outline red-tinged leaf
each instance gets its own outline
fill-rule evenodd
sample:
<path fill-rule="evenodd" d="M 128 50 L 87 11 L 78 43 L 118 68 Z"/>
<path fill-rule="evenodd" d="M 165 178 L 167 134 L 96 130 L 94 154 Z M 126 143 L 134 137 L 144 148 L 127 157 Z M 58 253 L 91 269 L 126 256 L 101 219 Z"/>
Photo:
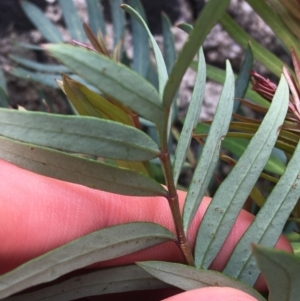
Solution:
<path fill-rule="evenodd" d="M 283 69 L 283 73 L 288 83 L 292 96 L 290 99 L 295 106 L 296 111 L 292 113 L 294 113 L 297 117 L 299 116 L 300 118 L 300 102 L 298 93 L 297 89 L 296 84 L 291 74 L 288 69 L 284 66 Z"/>
<path fill-rule="evenodd" d="M 90 27 L 85 23 L 83 23 L 83 28 L 87 36 L 95 50 L 109 57 L 110 57 L 109 53 L 106 47 L 102 44 L 100 44 L 97 38 L 93 33 Z"/>
<path fill-rule="evenodd" d="M 258 112 L 261 113 L 267 113 L 268 109 L 267 107 L 264 107 L 256 104 L 244 99 L 239 99 L 241 103 L 248 107 L 249 108 L 253 109 L 253 110 Z"/>
<path fill-rule="evenodd" d="M 103 118 L 129 125 L 133 126 L 133 122 L 129 115 L 120 108 L 113 104 L 109 101 L 99 94 L 91 90 L 84 85 L 72 79 L 65 75 L 63 75 L 63 82 L 64 90 L 67 96 L 70 100 L 80 115 L 89 116 L 93 116 L 98 117 L 99 115 Z"/>
<path fill-rule="evenodd" d="M 296 54 L 295 50 L 293 49 L 291 49 L 291 54 L 294 68 L 295 72 L 298 82 L 298 89 L 300 89 L 300 61 Z"/>
<path fill-rule="evenodd" d="M 233 113 L 232 115 L 234 119 L 238 119 L 237 120 L 252 124 L 258 124 L 258 126 L 261 122 L 261 120 L 259 120 L 243 116 L 239 115 L 240 114 Z"/>

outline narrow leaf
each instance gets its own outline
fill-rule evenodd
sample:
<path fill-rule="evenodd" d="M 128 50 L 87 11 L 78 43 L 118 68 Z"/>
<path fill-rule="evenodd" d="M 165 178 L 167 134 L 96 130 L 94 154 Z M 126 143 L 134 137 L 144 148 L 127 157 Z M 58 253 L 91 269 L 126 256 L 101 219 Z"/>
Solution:
<path fill-rule="evenodd" d="M 229 277 L 221 273 L 214 271 L 204 270 L 200 270 L 193 267 L 181 264 L 164 262 L 160 261 L 147 261 L 145 262 L 138 262 L 137 264 L 150 274 L 161 280 L 165 282 L 173 285 L 184 290 L 190 290 L 205 287 L 215 286 L 222 287 L 231 287 L 243 291 L 248 294 L 260 301 L 266 301 L 257 291 L 241 282 L 235 279 Z"/>
<path fill-rule="evenodd" d="M 187 153 L 189 149 L 192 136 L 192 133 L 198 122 L 203 101 L 204 97 L 206 78 L 206 67 L 205 60 L 202 48 L 200 48 L 199 53 L 199 59 L 197 76 L 195 81 L 195 85 L 192 96 L 191 101 L 189 105 L 188 111 L 183 126 L 176 149 L 175 156 L 175 160 L 173 164 L 173 176 L 175 185 L 177 185 L 178 179 L 183 165 L 186 159 Z"/>
<path fill-rule="evenodd" d="M 149 175 L 149 172 L 147 166 L 148 166 L 148 162 L 144 162 L 128 161 L 115 160 L 115 163 L 117 166 L 132 170 L 137 172 L 142 173 L 146 175 Z M 107 162 L 108 163 L 110 163 L 108 159 Z M 152 177 L 153 179 L 153 176 Z"/>
<path fill-rule="evenodd" d="M 69 152 L 80 153 L 114 159 L 134 161 L 145 161 L 159 156 L 159 150 L 156 143 L 148 136 L 143 132 L 133 127 L 124 125 L 117 122 L 89 117 L 69 116 L 36 112 L 26 112 L 4 109 L 0 109 L 0 134 L 9 138 L 38 145 L 57 149 Z"/>
<path fill-rule="evenodd" d="M 174 38 L 171 29 L 172 25 L 170 20 L 166 14 L 162 13 L 162 19 L 163 49 L 163 53 L 167 71 L 169 76 L 174 66 L 177 57 Z M 177 103 L 178 95 L 178 90 L 174 98 L 173 103 L 170 110 L 168 122 L 168 135 L 169 149 L 172 149 L 174 143 L 172 140 L 172 136 L 170 137 L 171 128 L 173 123 L 177 117 L 178 113 L 178 107 Z"/>
<path fill-rule="evenodd" d="M 71 79 L 63 74 L 63 81 L 64 91 L 67 96 L 70 100 L 80 115 L 99 117 L 100 115 L 103 118 L 119 122 L 125 124 L 129 125 L 133 125 L 133 122 L 127 113 L 117 106 L 113 104 L 98 93 L 95 92 L 89 89 L 84 85 Z"/>
<path fill-rule="evenodd" d="M 66 1 L 62 0 L 59 0 L 59 4 L 62 10 L 63 16 L 72 39 L 74 39 L 80 42 L 85 42 L 86 40 L 86 36 L 82 27 L 82 22 L 79 16 L 76 8 L 74 4 L 73 0 Z"/>
<path fill-rule="evenodd" d="M 149 177 L 131 170 L 113 166 L 108 164 L 71 155 L 65 153 L 15 141 L 7 138 L 0 137 L 0 158 L 10 162 L 20 167 L 34 172 L 40 174 L 65 181 L 79 184 L 109 192 L 126 195 L 153 196 L 165 196 L 167 192 L 161 185 Z"/>
<path fill-rule="evenodd" d="M 94 34 L 89 26 L 85 23 L 83 23 L 83 28 L 87 37 L 89 40 L 91 44 L 95 50 L 96 51 L 109 57 L 111 57 L 110 56 L 106 48 L 102 46 L 104 45 L 103 44 L 99 42 L 97 38 Z"/>
<path fill-rule="evenodd" d="M 122 3 L 121 7 L 134 18 L 141 24 L 146 31 L 150 39 L 154 53 L 157 65 L 158 74 L 159 82 L 159 92 L 161 99 L 163 96 L 163 94 L 166 83 L 168 79 L 168 75 L 165 63 L 161 52 L 155 40 L 148 27 L 146 23 L 138 12 L 128 5 Z"/>
<path fill-rule="evenodd" d="M 102 11 L 102 7 L 100 3 L 100 1 L 88 0 L 86 0 L 88 15 L 89 25 L 95 35 L 97 35 L 99 28 L 104 36 L 106 36 L 106 30 L 103 13 Z"/>
<path fill-rule="evenodd" d="M 67 75 L 63 75 L 63 81 L 57 80 L 56 81 L 58 85 L 67 97 L 71 105 L 76 113 L 82 116 L 87 116 L 101 118 L 106 119 L 110 119 L 104 113 L 99 110 L 98 110 L 90 103 L 88 99 L 78 88 L 80 84 L 78 82 L 74 81 L 66 76 Z"/>
<path fill-rule="evenodd" d="M 41 283 L 48 282 L 68 273 L 98 262 L 116 258 L 128 254 L 159 244 L 166 241 L 174 240 L 174 234 L 162 226 L 152 223 L 139 223 L 130 223 L 103 229 L 92 233 L 77 239 L 43 255 L 36 258 L 5 274 L 0 277 L 0 299 L 4 298 L 25 289 Z"/>
<path fill-rule="evenodd" d="M 291 49 L 291 55 L 294 68 L 296 77 L 297 79 L 298 85 L 298 89 L 300 86 L 300 61 L 294 49 Z"/>
<path fill-rule="evenodd" d="M 18 77 L 37 82 L 42 84 L 53 88 L 57 88 L 57 83 L 56 85 L 55 79 L 59 75 L 55 74 L 50 74 L 38 72 L 34 72 L 22 68 L 14 67 L 8 70 L 8 73 Z"/>
<path fill-rule="evenodd" d="M 291 145 L 287 143 L 284 141 L 278 139 L 275 144 L 276 148 L 288 153 L 288 154 L 292 155 L 295 149 L 295 145 Z M 253 138 L 253 133 L 246 133 L 232 132 L 228 132 L 227 136 L 230 137 L 240 138 L 244 138 L 249 139 L 249 140 Z"/>
<path fill-rule="evenodd" d="M 150 290 L 155 289 L 170 288 L 171 286 L 155 278 L 136 265 L 127 266 L 105 269 L 88 273 L 83 272 L 73 277 L 68 277 L 66 280 L 62 280 L 55 284 L 50 283 L 45 287 L 29 292 L 6 298 L 5 301 L 64 301 L 75 300 L 86 297 L 93 296 L 98 296 L 106 294 L 121 293 L 131 291 Z"/>
<path fill-rule="evenodd" d="M 253 55 L 251 47 L 251 44 L 249 44 L 246 51 L 245 57 L 241 66 L 239 74 L 236 80 L 235 87 L 235 93 L 234 97 L 235 99 L 233 112 L 236 112 L 238 107 L 240 103 L 238 100 L 240 98 L 244 98 L 245 95 L 248 87 L 249 83 L 251 77 L 249 72 L 252 70 L 253 66 Z"/>
<path fill-rule="evenodd" d="M 21 1 L 20 3 L 23 10 L 26 15 L 34 25 L 41 33 L 47 41 L 54 43 L 58 43 L 63 41 L 63 38 L 61 34 L 55 25 L 54 26 L 51 22 L 37 6 L 27 1 Z"/>
<path fill-rule="evenodd" d="M 226 63 L 226 70 L 227 74 L 222 93 L 218 105 L 206 142 L 203 148 L 201 156 L 197 165 L 189 188 L 184 207 L 183 214 L 183 227 L 186 232 L 194 217 L 202 199 L 207 189 L 219 158 L 221 141 L 227 133 L 231 118 L 234 101 L 234 75 L 228 60 Z"/>
<path fill-rule="evenodd" d="M 249 140 L 242 138 L 230 137 L 229 134 L 224 139 L 222 142 L 222 148 L 228 150 L 238 157 L 241 157 L 247 147 L 249 143 Z M 285 164 L 272 154 L 264 168 L 264 170 L 280 175 L 284 173 L 286 166 Z M 205 133 L 207 132 L 208 126 L 207 124 L 199 123 L 198 124 L 195 131 L 196 134 Z M 196 136 L 195 133 L 194 136 Z"/>
<path fill-rule="evenodd" d="M 168 16 L 164 13 L 162 13 L 162 21 L 163 41 L 163 49 L 164 59 L 166 66 L 166 67 L 168 74 L 170 74 L 174 66 L 176 59 L 177 53 L 176 55 L 175 43 L 173 34 L 171 30 L 172 25 L 170 20 Z"/>
<path fill-rule="evenodd" d="M 1 68 L 0 69 L 0 107 L 8 107 L 9 100 L 8 99 L 8 94 L 6 84 L 6 80 L 3 72 Z"/>
<path fill-rule="evenodd" d="M 129 107 L 137 113 L 162 127 L 164 114 L 159 95 L 154 87 L 136 73 L 125 66 L 115 62 L 102 55 L 80 48 L 68 45 L 54 44 L 48 44 L 43 47 L 75 72 L 79 72 L 82 77 L 108 95 Z"/>
<path fill-rule="evenodd" d="M 157 71 L 155 67 L 150 60 L 150 62 L 149 67 L 146 78 L 158 91 L 159 87 L 158 76 Z"/>
<path fill-rule="evenodd" d="M 140 74 L 142 77 L 146 78 L 149 66 L 150 61 L 149 52 L 149 41 L 148 34 L 144 26 L 140 24 L 140 22 L 135 18 L 131 16 L 131 23 L 133 43 L 133 69 Z M 133 9 L 137 11 L 146 24 L 147 24 L 145 12 L 141 3 L 139 0 L 130 0 L 130 4 Z"/>
<path fill-rule="evenodd" d="M 283 63 L 278 57 L 271 52 L 266 49 L 250 36 L 225 12 L 221 17 L 220 22 L 222 26 L 227 32 L 242 48 L 246 49 L 250 40 L 252 50 L 254 55 L 254 58 L 261 63 L 270 71 L 279 77 L 281 75 Z"/>
<path fill-rule="evenodd" d="M 253 253 L 257 261 L 258 265 L 264 276 L 268 285 L 269 291 L 269 301 L 293 301 L 299 299 L 300 291 L 299 283 L 300 281 L 300 258 L 291 254 L 281 251 L 266 248 L 259 246 L 253 246 Z"/>
<path fill-rule="evenodd" d="M 0 86 L 0 107 L 7 108 L 9 107 L 9 101 L 8 96 L 2 88 Z"/>
<path fill-rule="evenodd" d="M 1 88 L 6 95 L 8 94 L 7 89 L 5 76 L 2 68 L 0 68 L 0 90 Z"/>
<path fill-rule="evenodd" d="M 193 26 L 187 23 L 180 23 L 176 26 L 188 34 L 191 34 L 189 33 L 193 30 Z"/>
<path fill-rule="evenodd" d="M 300 39 L 300 27 L 298 26 L 299 22 L 299 20 L 295 18 L 291 17 L 291 15 L 289 14 L 281 14 L 280 16 L 282 20 L 293 34 L 299 39 Z"/>
<path fill-rule="evenodd" d="M 196 22 L 193 30 L 190 34 L 188 39 L 180 53 L 168 80 L 164 92 L 163 99 L 163 103 L 165 108 L 169 108 L 171 105 L 183 77 L 186 71 L 200 47 L 204 41 L 207 35 L 222 15 L 229 4 L 230 0 L 225 0 L 221 1 L 215 0 L 210 0 L 205 6 L 199 17 Z"/>
<path fill-rule="evenodd" d="M 56 89 L 58 88 L 57 81 L 58 74 L 50 73 L 33 72 L 22 68 L 12 68 L 7 72 L 15 76 L 26 79 L 32 81 L 37 82 L 42 84 Z M 93 86 L 87 83 L 85 80 L 78 76 L 74 74 L 68 76 L 73 79 L 78 81 L 94 91 L 95 91 L 99 92 L 100 91 Z"/>
<path fill-rule="evenodd" d="M 246 139 L 230 137 L 226 137 L 222 142 L 222 147 L 232 152 L 236 155 L 240 157 L 243 154 L 249 143 Z M 281 175 L 284 173 L 286 167 L 284 163 L 283 163 L 279 160 L 273 155 L 272 154 L 263 170 L 265 170 L 276 174 Z"/>
<path fill-rule="evenodd" d="M 54 65 L 38 63 L 35 61 L 29 60 L 19 56 L 12 55 L 9 56 L 14 62 L 18 63 L 27 68 L 32 69 L 35 71 L 43 72 L 56 73 L 60 74 L 61 73 L 69 73 L 70 71 L 68 68 L 62 65 Z"/>
<path fill-rule="evenodd" d="M 28 43 L 20 42 L 13 42 L 13 45 L 18 48 L 31 49 L 29 50 L 43 51 L 43 48 L 37 45 L 32 44 Z"/>
<path fill-rule="evenodd" d="M 248 147 L 231 172 L 221 184 L 208 208 L 200 226 L 197 237 L 195 255 L 196 266 L 207 268 L 211 263 L 219 251 L 231 229 L 245 201 L 251 192 L 258 178 L 270 156 L 286 114 L 289 100 L 289 93 L 287 84 L 283 76 L 282 76 L 269 110 L 257 132 L 249 143 Z"/>
<path fill-rule="evenodd" d="M 253 9 L 264 21 L 272 30 L 277 38 L 282 42 L 288 52 L 293 48 L 300 54 L 299 47 L 300 49 L 300 44 L 296 37 L 293 34 L 286 26 L 276 12 L 272 8 L 271 10 L 268 2 L 257 0 L 246 0 Z"/>
<path fill-rule="evenodd" d="M 255 219 L 245 233 L 237 245 L 224 271 L 227 274 L 239 279 L 253 286 L 260 273 L 256 265 L 249 245 L 252 243 L 264 245 L 270 247 L 274 247 L 280 236 L 287 220 L 298 201 L 300 196 L 300 168 L 298 161 L 300 154 L 300 142 L 298 145 L 286 168 L 286 170 L 270 194 L 265 203 L 256 216 Z M 240 265 L 242 261 L 244 265 Z"/>
<path fill-rule="evenodd" d="M 116 47 L 121 40 L 122 40 L 124 36 L 125 24 L 125 16 L 124 12 L 120 9 L 120 5 L 121 6 L 123 1 L 121 0 L 109 0 L 110 5 L 111 9 L 112 17 L 113 21 L 114 37 L 114 47 Z"/>
<path fill-rule="evenodd" d="M 212 80 L 216 82 L 221 84 L 224 82 L 225 78 L 225 71 L 219 68 L 209 65 L 207 65 L 207 77 Z M 248 88 L 245 94 L 245 98 L 249 99 L 255 103 L 264 107 L 269 107 L 270 103 L 259 95 L 259 94 L 254 91 L 250 88 Z M 191 66 L 195 71 L 195 62 L 193 62 Z"/>

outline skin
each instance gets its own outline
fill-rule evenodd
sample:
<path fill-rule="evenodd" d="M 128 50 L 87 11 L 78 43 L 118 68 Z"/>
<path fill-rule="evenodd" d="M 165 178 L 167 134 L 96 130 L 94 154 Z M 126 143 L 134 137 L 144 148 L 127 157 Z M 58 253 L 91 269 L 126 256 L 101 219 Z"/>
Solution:
<path fill-rule="evenodd" d="M 163 300 L 166 301 L 181 301 L 185 300 L 192 301 L 203 301 L 207 300 L 214 301 L 257 301 L 257 299 L 243 292 L 233 288 L 225 287 L 204 287 L 206 288 L 197 289 L 188 291 L 171 297 Z"/>
<path fill-rule="evenodd" d="M 173 222 L 167 202 L 164 198 L 156 197 L 133 197 L 123 196 L 91 189 L 86 187 L 41 176 L 17 167 L 0 159 L 0 190 L 1 194 L 0 203 L 0 239 L 1 243 L 0 254 L 0 274 L 5 273 L 25 262 L 79 237 L 106 227 L 134 221 L 145 221 L 157 223 L 174 232 Z M 184 263 L 184 259 L 175 243 L 169 242 L 119 258 L 94 265 L 93 268 L 99 268 L 123 265 L 146 260 L 159 260 Z M 220 271 L 224 268 L 236 244 L 254 218 L 249 212 L 242 211 L 222 248 L 210 268 Z M 193 249 L 198 227 L 211 198 L 205 197 L 189 230 L 188 237 Z M 277 243 L 276 248 L 292 252 L 289 242 L 282 236 Z M 267 287 L 261 276 L 255 284 L 255 288 L 260 291 L 266 291 Z M 181 209 L 185 198 L 185 192 L 178 191 Z M 236 299 L 240 300 L 254 300 L 252 299 Z M 173 299 L 177 300 L 190 300 L 188 299 Z"/>

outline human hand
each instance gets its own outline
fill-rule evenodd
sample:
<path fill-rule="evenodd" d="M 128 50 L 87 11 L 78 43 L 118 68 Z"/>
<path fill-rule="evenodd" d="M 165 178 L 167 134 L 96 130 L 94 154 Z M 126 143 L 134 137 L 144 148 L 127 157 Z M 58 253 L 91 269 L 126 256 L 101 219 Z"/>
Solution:
<path fill-rule="evenodd" d="M 0 240 L 2 244 L 0 250 L 0 273 L 4 273 L 29 260 L 79 237 L 99 229 L 128 222 L 139 221 L 145 221 L 157 223 L 175 232 L 173 223 L 167 201 L 163 198 L 157 197 L 128 197 L 91 189 L 86 187 L 41 176 L 19 168 L 0 159 L 0 190 L 1 194 L 0 203 Z M 185 262 L 177 246 L 172 242 L 167 242 L 126 256 L 94 265 L 99 268 L 129 264 L 137 261 L 152 260 L 159 260 L 175 262 Z M 252 215 L 246 211 L 242 211 L 221 250 L 211 266 L 212 269 L 220 271 L 224 268 L 237 242 L 253 219 Z M 211 199 L 205 197 L 190 228 L 188 238 L 193 248 L 198 227 L 208 205 Z M 281 236 L 276 247 L 291 252 L 291 246 L 285 238 Z M 266 285 L 261 276 L 256 283 L 255 288 L 259 290 L 266 290 Z M 185 192 L 178 191 L 181 209 L 185 198 Z"/>

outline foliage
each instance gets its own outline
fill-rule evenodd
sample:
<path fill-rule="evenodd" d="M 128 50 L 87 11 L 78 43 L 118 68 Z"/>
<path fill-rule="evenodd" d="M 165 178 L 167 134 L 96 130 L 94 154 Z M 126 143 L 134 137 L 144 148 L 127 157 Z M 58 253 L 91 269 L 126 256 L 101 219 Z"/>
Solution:
<path fill-rule="evenodd" d="M 128 224 L 103 229 L 85 236 L 41 256 L 0 277 L 0 299 L 44 282 L 48 282 L 67 273 L 97 262 L 118 257 L 166 241 L 176 241 L 188 264 L 193 267 L 160 262 L 141 262 L 138 267 L 115 268 L 125 274 L 110 277 L 113 285 L 120 281 L 127 281 L 145 290 L 143 279 L 147 279 L 143 270 L 167 283 L 172 279 L 172 284 L 185 289 L 191 289 L 191 274 L 196 277 L 199 285 L 211 285 L 215 283 L 240 289 L 260 300 L 265 299 L 250 287 L 257 281 L 259 271 L 250 248 L 250 242 L 260 243 L 270 247 L 275 245 L 289 216 L 297 203 L 300 193 L 299 176 L 300 172 L 297 122 L 295 118 L 299 104 L 299 88 L 286 68 L 277 88 L 265 82 L 258 75 L 253 75 L 263 86 L 255 87 L 257 91 L 267 87 L 270 104 L 255 95 L 256 105 L 241 99 L 242 104 L 265 114 L 262 121 L 252 120 L 240 114 L 240 107 L 235 97 L 242 98 L 246 95 L 253 95 L 247 89 L 252 61 L 252 55 L 278 76 L 282 70 L 278 59 L 265 59 L 270 53 L 252 40 L 241 72 L 236 80 L 230 64 L 226 63 L 225 82 L 216 113 L 210 126 L 198 124 L 198 113 L 202 106 L 206 68 L 210 75 L 217 70 L 207 69 L 201 46 L 212 27 L 219 21 L 245 47 L 248 38 L 225 12 L 230 1 L 209 0 L 193 27 L 183 26 L 189 33 L 189 37 L 176 61 L 170 60 L 167 65 L 143 17 L 143 11 L 139 1 L 130 1 L 132 7 L 124 4 L 120 6 L 132 16 L 136 41 L 134 45 L 138 55 L 134 57 L 133 70 L 121 62 L 123 58 L 121 40 L 123 32 L 124 15 L 122 11 L 114 10 L 115 29 L 114 50 L 112 55 L 106 47 L 102 35 L 95 32 L 99 25 L 105 35 L 102 21 L 90 20 L 90 26 L 84 25 L 84 31 L 92 46 L 88 45 L 70 1 L 59 1 L 64 5 L 71 5 L 64 9 L 66 21 L 81 47 L 62 44 L 59 33 L 51 30 L 50 24 L 44 25 L 44 34 L 53 44 L 43 44 L 43 49 L 59 60 L 63 65 L 44 67 L 47 72 L 65 73 L 58 84 L 70 101 L 77 116 L 62 116 L 54 114 L 0 110 L 0 158 L 37 173 L 107 191 L 126 195 L 151 196 L 162 196 L 168 201 L 174 220 L 176 235 L 157 224 L 144 223 Z M 282 278 L 285 283 L 280 293 L 293 301 L 300 291 L 296 285 L 298 274 L 294 267 L 300 264 L 293 256 L 254 247 L 254 254 L 262 271 L 266 275 L 270 290 L 270 300 L 276 300 L 279 285 L 272 276 L 281 268 L 280 261 L 287 262 Z M 194 253 L 187 238 L 187 232 L 210 182 L 220 154 L 221 144 L 226 135 L 223 145 L 230 149 L 242 137 L 244 142 L 237 161 L 221 155 L 223 159 L 234 165 L 230 174 L 219 187 L 208 208 L 199 228 Z M 173 162 L 171 162 L 168 146 L 173 105 L 180 82 L 196 54 L 199 59 L 196 68 L 198 73 L 190 109 L 185 119 Z M 207 269 L 220 250 L 249 195 L 260 205 L 264 205 L 251 225 L 238 243 L 222 274 Z M 180 212 L 176 185 L 188 152 L 193 130 L 197 124 L 195 137 L 204 145 L 188 190 L 182 216 Z M 19 296 L 40 301 L 46 293 L 52 300 L 60 293 L 63 300 L 69 300 L 75 297 L 65 293 L 74 285 L 71 279 Z M 150 40 L 156 59 L 158 78 L 157 90 L 146 78 L 150 69 L 147 40 Z M 167 187 L 162 186 L 150 176 L 147 167 L 151 159 L 159 159 Z M 260 176 L 270 179 L 275 183 L 273 191 L 265 201 L 254 186 Z M 141 131 L 139 117 L 144 117 L 158 133 L 158 143 Z M 23 0 L 22 4 L 27 13 L 35 14 L 36 26 L 42 26 L 40 12 Z M 274 146 L 288 154 L 289 162 L 286 166 L 272 153 Z M 91 275 L 81 275 L 85 279 L 80 289 L 82 297 L 91 295 L 93 290 L 86 293 L 85 287 Z M 289 35 L 290 39 L 283 40 L 287 47 L 294 46 L 299 49 L 297 41 Z M 165 39 L 171 39 L 168 20 L 164 15 Z M 293 53 L 296 74 L 299 78 L 299 62 Z M 282 175 L 278 177 L 262 173 L 264 169 Z M 90 15 L 96 11 L 92 7 L 96 2 L 88 1 Z M 199 133 L 201 127 L 209 128 L 208 134 Z M 165 49 L 174 55 L 174 49 L 165 44 Z M 155 281 L 154 288 L 164 287 L 161 282 Z M 267 8 L 263 5 L 258 10 L 263 14 Z M 111 6 L 119 5 L 119 1 L 111 0 Z M 55 258 L 56 263 L 55 274 L 51 264 Z M 258 1 L 248 1 L 254 8 Z M 33 67 L 32 62 L 23 62 L 26 66 Z M 20 74 L 25 70 L 15 69 L 15 74 Z M 141 279 L 130 276 L 138 272 Z M 274 25 L 275 19 L 267 19 Z M 267 266 L 262 258 L 268 258 Z M 226 132 L 239 129 L 232 134 Z M 239 121 L 231 121 L 231 116 Z"/>
<path fill-rule="evenodd" d="M 289 66 L 285 66 L 283 72 L 288 82 L 292 94 L 289 105 L 289 111 L 286 117 L 275 146 L 276 148 L 265 167 L 265 172 L 261 173 L 261 178 L 265 179 L 271 182 L 271 188 L 278 182 L 278 176 L 284 174 L 286 163 L 294 152 L 299 140 L 298 131 L 298 119 L 299 101 L 299 60 L 298 60 L 300 45 L 296 33 L 299 28 L 299 24 L 286 21 L 289 20 L 294 20 L 293 11 L 292 7 L 299 5 L 292 1 L 263 1 L 249 0 L 248 2 L 251 6 L 264 20 L 271 28 L 282 43 L 293 61 L 295 73 Z M 268 103 L 273 97 L 277 86 L 256 73 L 250 72 L 253 78 L 253 88 L 251 88 L 259 94 L 254 95 L 250 92 L 250 86 L 244 95 L 235 95 L 239 100 L 239 110 L 233 114 L 233 119 L 231 123 L 229 132 L 223 143 L 224 148 L 234 154 L 235 158 L 230 158 L 224 154 L 220 158 L 231 165 L 236 165 L 236 159 L 244 152 L 249 140 L 257 130 L 262 120 L 247 117 L 242 109 L 245 107 L 249 108 L 263 115 L 267 112 Z M 253 57 L 276 75 L 280 75 L 283 63 L 279 59 L 244 32 L 242 28 L 232 20 L 228 14 L 224 14 L 220 20 L 221 25 L 230 34 L 232 38 L 244 48 L 251 47 L 253 53 Z M 252 192 L 251 197 L 259 207 L 265 203 L 264 194 L 257 187 Z M 194 137 L 201 143 L 205 133 L 206 124 L 199 124 L 196 130 Z M 211 79 L 219 81 L 222 77 L 222 71 L 212 67 L 212 72 L 207 74 Z M 291 217 L 292 220 L 297 221 L 300 203 L 298 203 Z M 247 53 L 245 60 L 251 60 L 252 54 Z M 247 71 L 252 70 L 250 65 Z M 246 45 L 250 40 L 250 45 Z M 268 4 L 274 9 L 273 11 Z"/>

